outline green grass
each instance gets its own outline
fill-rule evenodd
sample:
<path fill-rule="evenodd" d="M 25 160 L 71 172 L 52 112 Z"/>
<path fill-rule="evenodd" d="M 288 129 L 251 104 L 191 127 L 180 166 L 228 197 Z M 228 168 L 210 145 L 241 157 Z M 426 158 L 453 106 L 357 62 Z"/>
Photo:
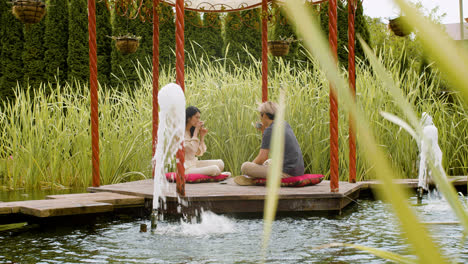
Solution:
<path fill-rule="evenodd" d="M 91 151 L 89 89 L 85 83 L 63 83 L 49 88 L 53 93 L 45 96 L 44 87 L 17 90 L 17 100 L 3 105 L 0 115 L 0 185 L 7 189 L 28 188 L 54 188 L 91 186 Z M 207 139 L 208 150 L 203 159 L 222 158 L 226 165 L 226 169 L 237 175 L 243 162 L 252 159 L 258 151 L 261 137 L 253 125 L 257 118 L 256 107 L 261 97 L 261 62 L 253 59 L 250 67 L 235 67 L 230 61 L 224 60 L 212 62 L 201 58 L 194 69 L 186 69 L 186 87 L 187 105 L 194 105 L 200 108 L 209 131 Z M 101 161 L 101 185 L 151 177 L 151 73 L 138 64 L 136 70 L 140 80 L 135 83 L 122 83 L 119 89 L 99 87 L 99 117 Z M 294 68 L 280 59 L 269 72 L 269 99 L 277 100 L 280 86 L 284 87 L 286 95 L 286 120 L 291 124 L 302 149 L 307 172 L 329 175 L 329 91 L 328 80 L 317 64 L 304 68 Z M 420 112 L 430 112 L 439 131 L 439 143 L 444 154 L 443 164 L 449 175 L 466 175 L 468 171 L 468 150 L 467 146 L 468 113 L 457 98 L 454 104 L 437 94 L 437 81 L 427 85 L 415 71 L 407 71 L 404 77 L 400 76 L 398 52 L 388 51 L 380 59 L 405 94 L 407 99 Z M 368 65 L 358 61 L 357 74 L 357 102 L 380 145 L 380 149 L 388 155 L 392 165 L 402 170 L 402 177 L 413 178 L 417 176 L 418 155 L 416 142 L 405 132 L 383 118 L 378 112 L 383 111 L 401 115 L 392 96 L 382 87 L 382 83 Z M 340 180 L 348 180 L 348 127 L 347 114 L 341 106 L 345 99 L 340 98 L 339 133 L 340 155 Z M 371 173 L 373 168 L 358 155 L 357 177 L 359 181 L 374 178 Z M 173 69 L 161 72 L 160 81 L 161 87 L 175 79 Z"/>

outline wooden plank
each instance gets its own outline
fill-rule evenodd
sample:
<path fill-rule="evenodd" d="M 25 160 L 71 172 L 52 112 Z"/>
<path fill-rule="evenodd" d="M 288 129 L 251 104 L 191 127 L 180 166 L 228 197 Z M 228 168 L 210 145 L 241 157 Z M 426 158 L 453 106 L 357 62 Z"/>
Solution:
<path fill-rule="evenodd" d="M 20 208 L 20 213 L 34 216 L 38 217 L 42 217 L 61 216 L 68 215 L 87 214 L 108 212 L 113 211 L 113 205 L 108 203 L 103 203 L 92 201 L 77 201 L 65 199 L 49 199 L 51 200 L 46 200 L 26 201 Z"/>
<path fill-rule="evenodd" d="M 266 195 L 266 187 L 262 186 L 239 186 L 233 183 L 229 182 L 227 184 L 211 183 L 186 184 L 186 197 L 193 201 L 212 200 L 225 200 L 242 199 L 263 200 Z M 359 188 L 358 184 L 343 182 L 340 183 L 340 192 L 336 193 L 329 192 L 329 181 L 325 181 L 317 185 L 296 188 L 292 187 L 282 187 L 279 192 L 280 198 L 285 199 L 314 198 L 335 198 L 344 197 L 346 193 L 350 193 Z M 92 192 L 115 192 L 123 194 L 139 196 L 152 199 L 153 188 L 153 184 L 152 180 L 145 180 L 136 182 L 112 185 L 107 185 L 95 188 L 93 187 L 87 189 Z M 170 183 L 168 188 L 164 193 L 168 200 L 175 200 L 177 196 L 175 190 L 175 183 Z"/>
<path fill-rule="evenodd" d="M 81 214 L 105 212 L 112 211 L 113 209 L 113 205 L 108 203 L 103 203 L 92 201 L 76 201 L 64 199 L 62 200 L 35 200 L 12 202 L 2 203 L 0 209 L 0 214 L 9 214 L 20 213 L 39 217 L 43 217 L 67 215 Z"/>
<path fill-rule="evenodd" d="M 19 223 L 15 223 L 3 225 L 0 225 L 0 230 L 1 232 L 9 230 L 18 229 L 19 229 L 27 225 L 27 223 L 26 222 L 23 222 Z"/>
<path fill-rule="evenodd" d="M 48 199 L 65 199 L 77 201 L 92 201 L 112 204 L 114 207 L 135 205 L 136 206 L 140 205 L 144 205 L 144 198 L 136 196 L 125 195 L 117 193 L 105 192 L 100 192 L 98 193 L 87 193 L 77 194 L 55 195 L 50 195 L 45 198 Z"/>
<path fill-rule="evenodd" d="M 450 175 L 449 180 L 452 184 L 452 185 L 456 186 L 467 185 L 468 180 L 468 176 L 451 176 Z"/>
<path fill-rule="evenodd" d="M 0 214 L 8 214 L 19 213 L 22 202 L 4 202 L 0 204 Z"/>
<path fill-rule="evenodd" d="M 218 213 L 262 212 L 264 208 L 264 201 L 266 197 L 266 186 L 239 186 L 230 179 L 225 184 L 215 183 L 186 184 L 186 195 L 185 199 L 189 202 L 191 208 L 183 208 L 183 210 L 195 210 L 203 208 Z M 289 187 L 281 187 L 279 195 L 278 211 L 339 211 L 358 198 L 361 184 L 357 183 L 340 182 L 340 192 L 336 193 L 330 193 L 329 181 L 325 181 L 317 185 L 297 188 Z M 153 180 L 144 180 L 142 181 L 112 185 L 102 186 L 98 188 L 89 188 L 88 191 L 102 192 L 114 192 L 141 196 L 152 199 L 153 187 Z M 177 202 L 175 190 L 175 184 L 171 183 L 168 190 L 164 192 L 167 198 L 168 208 L 166 213 L 177 213 Z"/>
<path fill-rule="evenodd" d="M 188 207 L 183 207 L 182 212 L 190 214 L 192 212 L 196 210 L 200 211 L 202 209 L 211 211 L 215 213 L 261 213 L 264 209 L 264 200 L 219 200 L 215 201 L 202 201 L 190 202 Z M 345 198 L 337 198 L 333 199 L 325 198 L 320 198 L 318 199 L 315 198 L 311 199 L 305 199 L 289 200 L 279 199 L 277 212 L 295 212 L 318 211 L 338 211 L 344 208 L 342 206 L 344 203 Z M 174 202 L 168 202 L 165 213 L 170 214 L 175 214 L 180 213 L 177 211 L 178 203 Z"/>
<path fill-rule="evenodd" d="M 105 185 L 98 187 L 89 187 L 87 190 L 92 193 L 97 192 L 111 192 L 120 194 L 137 196 L 152 199 L 153 195 L 153 182 L 152 178 L 147 180 L 143 180 L 131 182 L 117 184 L 109 185 Z"/>
<path fill-rule="evenodd" d="M 416 189 L 418 186 L 418 179 L 395 179 L 394 181 L 396 184 L 403 185 L 408 188 Z M 468 180 L 468 176 L 449 176 L 449 182 L 451 182 L 453 186 L 458 186 L 467 185 Z M 367 181 L 363 182 L 360 183 L 364 184 L 368 184 L 368 188 L 377 188 L 377 184 L 378 185 L 382 183 L 379 181 Z M 364 187 L 360 188 L 364 190 Z"/>
<path fill-rule="evenodd" d="M 54 195 L 47 196 L 48 200 L 9 202 L 0 203 L 0 215 L 19 213 L 42 217 L 108 212 L 117 207 L 132 206 L 144 206 L 145 198 L 153 199 L 153 179 L 110 185 L 87 189 L 93 193 Z M 196 210 L 202 208 L 218 213 L 255 212 L 262 212 L 266 195 L 266 186 L 239 186 L 235 184 L 232 178 L 224 183 L 214 183 L 186 184 L 186 199 L 191 207 L 182 210 Z M 340 191 L 336 193 L 330 193 L 329 181 L 324 181 L 317 185 L 297 188 L 289 187 L 281 187 L 279 194 L 278 211 L 282 212 L 295 211 L 337 211 L 342 209 L 359 197 L 360 191 L 375 188 L 381 183 L 377 181 L 367 181 L 355 183 L 340 182 Z M 168 207 L 168 212 L 176 213 L 178 205 L 174 182 L 163 194 L 167 197 Z M 409 188 L 416 188 L 418 179 L 401 179 L 394 181 Z M 449 178 L 453 185 L 467 185 L 468 176 L 458 176 Z"/>

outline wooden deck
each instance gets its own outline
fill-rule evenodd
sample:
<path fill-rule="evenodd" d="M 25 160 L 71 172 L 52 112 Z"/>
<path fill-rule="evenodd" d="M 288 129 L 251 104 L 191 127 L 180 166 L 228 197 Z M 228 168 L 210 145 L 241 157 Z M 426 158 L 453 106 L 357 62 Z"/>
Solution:
<path fill-rule="evenodd" d="M 19 215 L 31 216 L 39 218 L 90 214 L 111 212 L 123 208 L 150 208 L 153 195 L 153 180 L 143 180 L 132 182 L 88 188 L 91 193 L 59 195 L 49 195 L 46 200 L 38 200 L 0 203 L 0 216 Z M 218 213 L 259 213 L 263 212 L 266 188 L 262 186 L 238 186 L 231 180 L 221 183 L 186 184 L 186 206 L 180 208 L 175 190 L 175 184 L 171 184 L 166 192 L 167 202 L 165 213 L 170 214 L 176 214 L 181 212 L 190 213 L 201 208 Z M 278 212 L 317 212 L 332 211 L 339 212 L 362 194 L 377 187 L 380 183 L 376 181 L 369 181 L 354 183 L 340 182 L 340 193 L 329 193 L 329 181 L 324 181 L 317 185 L 298 188 L 288 188 L 284 187 L 280 189 L 278 207 Z M 466 189 L 468 176 L 459 177 L 451 177 L 452 185 Z M 411 188 L 417 188 L 417 180 L 412 179 L 398 180 L 396 182 Z"/>
<path fill-rule="evenodd" d="M 142 197 L 124 195 L 116 193 L 108 193 L 102 192 L 100 193 L 68 194 L 66 195 L 48 195 L 46 200 L 36 200 L 0 203 L 0 215 L 17 214 L 29 215 L 42 218 L 47 217 L 59 216 L 76 215 L 97 213 L 112 212 L 116 208 L 120 208 L 128 206 L 144 206 L 144 198 Z"/>
<path fill-rule="evenodd" d="M 192 210 L 202 208 L 218 213 L 250 213 L 263 212 L 266 189 L 264 186 L 237 186 L 231 178 L 226 183 L 210 183 L 186 184 L 186 200 L 190 205 L 186 210 Z M 361 187 L 360 183 L 353 184 L 346 182 L 340 182 L 340 192 L 336 193 L 330 193 L 329 181 L 324 181 L 317 185 L 298 188 L 281 188 L 278 206 L 278 211 L 339 211 L 359 196 L 359 191 Z M 103 186 L 96 188 L 92 187 L 87 189 L 92 192 L 108 192 L 139 196 L 151 199 L 153 198 L 153 180 L 142 180 L 133 182 Z M 166 213 L 175 213 L 177 205 L 177 197 L 174 184 L 173 182 L 165 193 L 167 200 L 167 209 Z"/>

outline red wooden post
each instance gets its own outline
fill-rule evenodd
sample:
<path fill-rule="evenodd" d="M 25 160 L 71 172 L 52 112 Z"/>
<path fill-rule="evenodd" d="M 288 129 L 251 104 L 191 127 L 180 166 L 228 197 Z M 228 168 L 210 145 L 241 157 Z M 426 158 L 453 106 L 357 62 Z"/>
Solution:
<path fill-rule="evenodd" d="M 97 91 L 98 87 L 97 74 L 97 52 L 96 29 L 96 17 L 95 0 L 88 0 L 88 21 L 89 43 L 89 56 L 90 78 L 90 86 L 91 108 L 91 123 L 92 145 L 92 160 L 93 174 L 92 183 L 93 187 L 100 187 L 100 175 L 99 152 L 99 130 L 98 107 L 98 95 Z"/>
<path fill-rule="evenodd" d="M 267 25 L 268 13 L 267 0 L 262 0 L 262 102 L 264 102 L 268 100 L 268 63 L 267 48 L 268 50 L 267 43 L 268 39 L 267 32 Z"/>
<path fill-rule="evenodd" d="M 356 0 L 348 0 L 348 48 L 349 52 L 348 57 L 348 62 L 349 84 L 354 101 L 355 99 L 356 90 L 355 83 L 356 83 L 355 76 L 355 20 Z M 354 121 L 351 115 L 349 115 L 349 183 L 356 183 L 356 142 L 354 130 Z"/>
<path fill-rule="evenodd" d="M 338 145 L 338 112 L 337 95 L 335 89 L 330 82 L 330 192 L 339 192 L 339 177 L 338 173 L 339 161 L 338 154 L 339 150 Z M 329 10 L 328 14 L 329 18 L 329 44 L 333 55 L 336 62 L 337 60 L 337 0 L 329 0 Z"/>
<path fill-rule="evenodd" d="M 179 86 L 185 91 L 184 80 L 184 0 L 176 0 L 176 59 L 176 81 Z M 185 196 L 185 170 L 184 166 L 185 156 L 184 147 L 183 149 L 183 142 L 181 148 L 177 152 L 176 156 L 177 160 L 177 178 L 176 176 L 177 193 L 182 196 Z"/>
<path fill-rule="evenodd" d="M 182 89 L 185 93 L 184 76 L 184 0 L 176 0 L 176 7 L 175 5 L 176 13 L 176 83 L 181 86 Z"/>
<path fill-rule="evenodd" d="M 158 101 L 159 79 L 159 11 L 158 13 L 159 7 L 159 0 L 153 0 L 153 56 L 152 60 L 153 68 L 153 94 L 152 92 L 153 100 L 153 110 L 152 114 L 153 118 L 152 123 L 152 156 L 154 157 L 156 149 L 157 141 L 158 119 Z M 154 167 L 152 177 L 154 178 Z"/>

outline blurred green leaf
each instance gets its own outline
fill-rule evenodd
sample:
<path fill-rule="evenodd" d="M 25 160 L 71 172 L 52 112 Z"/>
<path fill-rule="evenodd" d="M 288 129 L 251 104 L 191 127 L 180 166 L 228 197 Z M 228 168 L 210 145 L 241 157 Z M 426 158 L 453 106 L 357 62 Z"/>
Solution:
<path fill-rule="evenodd" d="M 285 125 L 284 121 L 285 111 L 285 105 L 284 92 L 280 91 L 279 109 L 275 115 L 275 119 L 271 141 L 271 155 L 272 161 L 268 171 L 267 184 L 267 194 L 264 209 L 263 248 L 263 261 L 265 261 L 268 246 L 271 232 L 272 224 L 275 218 L 277 207 L 283 166 L 284 144 L 284 135 Z"/>

